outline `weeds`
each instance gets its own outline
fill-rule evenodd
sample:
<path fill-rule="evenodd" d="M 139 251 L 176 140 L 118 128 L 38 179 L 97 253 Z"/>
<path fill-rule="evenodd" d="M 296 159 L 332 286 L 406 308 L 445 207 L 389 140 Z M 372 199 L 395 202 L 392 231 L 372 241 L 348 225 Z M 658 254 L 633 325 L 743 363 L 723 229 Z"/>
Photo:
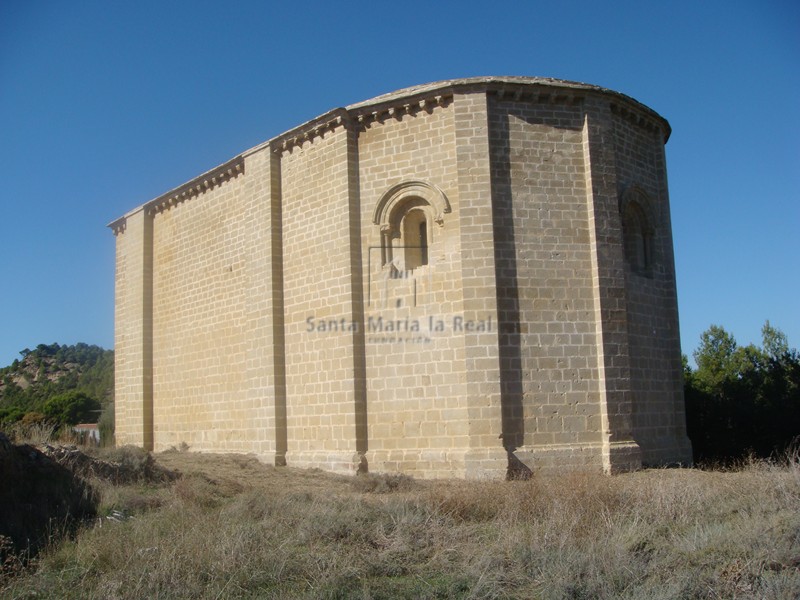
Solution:
<path fill-rule="evenodd" d="M 508 482 L 417 481 L 405 476 L 363 475 L 348 478 L 318 472 L 269 467 L 247 458 L 174 452 L 157 457 L 164 469 L 184 472 L 178 480 L 138 481 L 101 487 L 101 512 L 115 510 L 135 517 L 85 529 L 75 540 L 51 548 L 43 554 L 37 571 L 9 579 L 2 593 L 12 597 L 79 598 L 289 598 L 791 598 L 800 596 L 800 500 L 797 455 L 782 462 L 753 461 L 736 471 L 652 470 L 621 476 L 575 473 Z"/>
<path fill-rule="evenodd" d="M 408 491 L 414 488 L 414 479 L 408 475 L 400 474 L 381 474 L 361 473 L 353 479 L 353 489 L 358 492 L 367 493 L 389 493 L 397 491 Z"/>
<path fill-rule="evenodd" d="M 57 440 L 62 433 L 65 433 L 63 429 L 43 419 L 30 422 L 24 420 L 5 426 L 3 430 L 11 441 L 16 444 L 25 444 L 36 445 L 52 443 Z"/>

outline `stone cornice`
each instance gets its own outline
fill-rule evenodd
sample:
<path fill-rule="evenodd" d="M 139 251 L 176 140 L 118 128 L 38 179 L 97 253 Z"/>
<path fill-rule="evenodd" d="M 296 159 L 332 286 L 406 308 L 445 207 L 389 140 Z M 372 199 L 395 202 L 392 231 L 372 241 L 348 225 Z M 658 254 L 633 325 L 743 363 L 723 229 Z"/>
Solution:
<path fill-rule="evenodd" d="M 313 142 L 316 138 L 323 137 L 328 133 L 332 132 L 341 127 L 350 126 L 350 116 L 346 109 L 337 108 L 298 126 L 248 151 L 244 155 L 249 155 L 267 146 L 274 152 L 279 153 L 291 152 L 294 148 L 302 146 L 306 142 Z"/>
<path fill-rule="evenodd" d="M 501 84 L 486 91 L 501 101 L 526 102 L 532 103 L 577 105 L 583 102 L 586 95 L 585 90 L 569 88 L 564 89 L 534 84 L 523 85 L 517 84 Z"/>
<path fill-rule="evenodd" d="M 245 168 L 243 155 L 239 155 L 225 163 L 166 193 L 148 202 L 107 225 L 117 235 L 125 231 L 128 216 L 143 209 L 148 216 L 152 216 L 214 188 L 244 173 Z"/>
<path fill-rule="evenodd" d="M 149 215 L 154 215 L 214 188 L 244 173 L 245 167 L 243 157 L 240 155 L 222 165 L 159 197 L 145 204 L 144 208 Z"/>
<path fill-rule="evenodd" d="M 415 115 L 422 111 L 429 112 L 449 105 L 456 94 L 482 93 L 492 95 L 502 101 L 512 101 L 578 105 L 590 96 L 608 101 L 611 112 L 646 130 L 661 133 L 666 144 L 671 132 L 670 124 L 657 113 L 634 99 L 618 92 L 590 84 L 540 77 L 476 77 L 441 81 L 406 88 L 341 108 L 336 108 L 250 149 L 230 161 L 151 201 L 139 208 L 154 214 L 197 195 L 243 172 L 246 157 L 268 148 L 272 152 L 282 155 L 343 127 L 357 132 L 388 119 L 399 119 L 406 115 Z M 124 231 L 127 214 L 109 224 L 115 235 Z"/>
<path fill-rule="evenodd" d="M 422 111 L 431 114 L 436 108 L 448 106 L 452 101 L 453 94 L 444 91 L 440 92 L 417 94 L 397 100 L 373 104 L 347 109 L 360 130 L 364 130 L 374 123 L 381 123 L 389 119 L 401 119 L 405 115 L 413 116 Z"/>
<path fill-rule="evenodd" d="M 127 219 L 128 215 L 126 215 L 117 219 L 113 221 L 107 225 L 112 231 L 115 236 L 119 235 L 120 233 L 124 233 L 127 223 Z"/>
<path fill-rule="evenodd" d="M 484 93 L 496 95 L 499 99 L 506 100 L 575 104 L 580 102 L 589 95 L 609 99 L 611 109 L 627 116 L 636 115 L 631 120 L 637 124 L 648 129 L 658 129 L 663 132 L 665 144 L 672 130 L 668 122 L 656 112 L 629 96 L 613 90 L 586 83 L 539 77 L 477 77 L 442 81 L 410 87 L 386 94 L 346 107 L 347 111 L 355 115 L 362 114 L 377 106 L 385 111 L 388 107 L 400 108 L 408 104 L 412 104 L 421 98 L 439 96 L 451 98 L 453 94 L 468 93 Z"/>
<path fill-rule="evenodd" d="M 610 109 L 612 113 L 633 124 L 650 132 L 662 132 L 665 144 L 671 133 L 671 128 L 667 122 L 662 119 L 658 121 L 652 117 L 652 111 L 646 112 L 641 110 L 642 105 L 632 106 L 611 101 L 610 105 Z"/>
<path fill-rule="evenodd" d="M 442 81 L 406 88 L 342 108 L 337 108 L 298 126 L 244 153 L 245 157 L 268 146 L 275 152 L 285 152 L 343 126 L 365 129 L 374 123 L 394 118 L 398 119 L 407 114 L 414 115 L 421 111 L 431 112 L 438 107 L 445 107 L 452 102 L 453 94 L 481 93 L 492 94 L 501 100 L 574 105 L 581 103 L 589 95 L 608 99 L 610 108 L 613 112 L 650 131 L 662 131 L 665 144 L 671 133 L 669 123 L 656 112 L 632 98 L 616 91 L 589 84 L 541 77 L 477 77 Z"/>

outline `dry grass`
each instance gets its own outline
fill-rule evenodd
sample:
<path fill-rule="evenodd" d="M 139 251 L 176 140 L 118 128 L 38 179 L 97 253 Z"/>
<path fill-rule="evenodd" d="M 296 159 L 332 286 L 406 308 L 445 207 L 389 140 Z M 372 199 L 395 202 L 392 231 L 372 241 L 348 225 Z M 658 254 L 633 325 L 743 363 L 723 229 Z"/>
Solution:
<path fill-rule="evenodd" d="M 429 482 L 398 476 L 341 477 L 320 472 L 268 467 L 251 458 L 172 452 L 157 456 L 158 464 L 185 475 L 174 483 L 100 484 L 103 499 L 100 514 L 125 514 L 121 522 L 107 521 L 87 527 L 77 538 L 50 549 L 41 557 L 37 572 L 13 579 L 0 596 L 15 598 L 432 598 L 800 598 L 800 466 L 796 460 L 782 464 L 752 462 L 735 471 L 652 470 L 616 477 L 579 473 L 512 482 Z"/>
<path fill-rule="evenodd" d="M 29 423 L 21 421 L 10 425 L 3 426 L 3 431 L 14 444 L 25 444 L 38 445 L 51 443 L 57 440 L 61 434 L 67 435 L 68 431 L 64 428 L 60 428 L 43 420 Z"/>

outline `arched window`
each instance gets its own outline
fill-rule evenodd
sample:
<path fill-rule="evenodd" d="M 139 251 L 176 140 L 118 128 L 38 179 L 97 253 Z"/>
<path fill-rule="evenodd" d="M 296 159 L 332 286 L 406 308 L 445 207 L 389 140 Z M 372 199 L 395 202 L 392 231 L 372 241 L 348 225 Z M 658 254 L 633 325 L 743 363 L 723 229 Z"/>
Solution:
<path fill-rule="evenodd" d="M 443 192 L 436 186 L 420 181 L 406 181 L 393 186 L 383 194 L 376 205 L 373 215 L 373 223 L 379 226 L 381 238 L 381 260 L 383 265 L 405 273 L 429 264 L 433 239 L 433 224 L 444 227 L 444 214 L 451 212 L 450 204 Z"/>
<path fill-rule="evenodd" d="M 637 186 L 626 191 L 622 198 L 621 207 L 622 228 L 624 251 L 625 258 L 633 272 L 642 275 L 651 276 L 654 263 L 654 241 L 655 229 L 651 206 L 648 196 Z"/>

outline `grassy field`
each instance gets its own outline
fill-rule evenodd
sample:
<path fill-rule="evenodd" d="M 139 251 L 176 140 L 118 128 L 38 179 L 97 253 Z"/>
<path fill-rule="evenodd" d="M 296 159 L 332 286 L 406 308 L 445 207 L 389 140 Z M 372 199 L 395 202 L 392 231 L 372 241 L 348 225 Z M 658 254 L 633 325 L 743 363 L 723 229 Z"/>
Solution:
<path fill-rule="evenodd" d="M 650 470 L 614 477 L 578 472 L 509 482 L 420 481 L 401 476 L 342 477 L 319 472 L 264 466 L 251 457 L 206 455 L 175 451 L 155 456 L 158 464 L 184 475 L 175 481 L 115 484 L 95 478 L 101 501 L 98 521 L 85 527 L 74 539 L 52 544 L 26 573 L 6 580 L 0 594 L 3 598 L 599 598 L 800 598 L 800 465 L 796 459 L 781 464 L 752 462 L 734 471 Z M 116 454 L 132 464 L 143 458 L 130 450 Z"/>

